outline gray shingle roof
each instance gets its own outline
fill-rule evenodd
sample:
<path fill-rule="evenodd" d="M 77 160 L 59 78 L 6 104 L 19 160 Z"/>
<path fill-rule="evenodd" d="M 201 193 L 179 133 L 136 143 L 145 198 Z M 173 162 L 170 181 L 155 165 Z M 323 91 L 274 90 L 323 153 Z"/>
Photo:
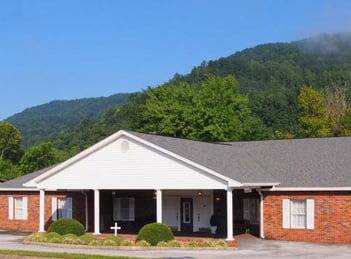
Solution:
<path fill-rule="evenodd" d="M 50 169 L 54 167 L 53 166 L 35 172 L 24 175 L 2 183 L 0 183 L 0 190 L 3 189 L 26 189 L 30 190 L 34 188 L 32 188 L 24 187 L 23 184 L 46 172 Z"/>
<path fill-rule="evenodd" d="M 168 137 L 132 132 L 128 132 L 134 135 L 177 154 L 190 160 L 213 170 L 225 176 L 243 183 L 254 182 L 280 182 L 279 187 L 351 187 L 351 137 L 327 138 L 301 139 L 257 141 L 222 143 L 208 143 Z"/>

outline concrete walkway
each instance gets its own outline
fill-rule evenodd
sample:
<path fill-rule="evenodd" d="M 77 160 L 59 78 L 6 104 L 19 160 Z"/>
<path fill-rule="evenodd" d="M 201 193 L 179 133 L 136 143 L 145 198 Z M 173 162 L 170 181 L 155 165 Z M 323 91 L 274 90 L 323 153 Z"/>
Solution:
<path fill-rule="evenodd" d="M 205 258 L 203 259 L 216 258 L 226 259 L 233 258 L 243 258 L 247 259 L 252 258 L 337 258 L 350 258 L 351 252 L 351 245 L 321 245 L 309 243 L 298 242 L 276 241 L 242 237 L 238 238 L 238 249 L 219 250 L 205 249 L 201 250 L 197 249 L 160 249 L 138 248 L 140 249 L 127 248 L 119 249 L 107 247 L 101 248 L 95 248 L 68 246 L 54 246 L 31 244 L 23 244 L 24 236 L 0 232 L 0 249 L 21 250 L 56 252 L 61 252 L 87 254 L 93 254 L 115 256 L 126 256 L 148 258 L 167 258 L 180 259 Z"/>

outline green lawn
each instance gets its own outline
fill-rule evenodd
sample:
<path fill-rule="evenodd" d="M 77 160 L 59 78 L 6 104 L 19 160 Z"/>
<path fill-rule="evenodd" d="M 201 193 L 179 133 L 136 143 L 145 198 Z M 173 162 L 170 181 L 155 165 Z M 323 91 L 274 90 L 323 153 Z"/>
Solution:
<path fill-rule="evenodd" d="M 22 257 L 29 256 L 34 257 L 55 258 L 59 258 L 80 259 L 109 259 L 113 258 L 122 259 L 132 259 L 136 257 L 113 256 L 109 256 L 91 255 L 80 254 L 64 253 L 44 252 L 27 251 L 15 250 L 0 250 L 0 255 L 11 255 L 24 256 Z"/>

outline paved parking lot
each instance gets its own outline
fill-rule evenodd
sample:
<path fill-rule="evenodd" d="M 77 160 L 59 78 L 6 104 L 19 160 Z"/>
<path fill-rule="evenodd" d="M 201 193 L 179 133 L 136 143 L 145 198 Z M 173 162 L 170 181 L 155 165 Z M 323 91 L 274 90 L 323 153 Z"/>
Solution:
<path fill-rule="evenodd" d="M 219 250 L 177 249 L 131 249 L 93 248 L 81 247 L 65 246 L 64 251 L 70 253 L 94 254 L 116 256 L 128 256 L 148 258 L 168 258 L 179 259 L 183 258 L 187 259 L 204 258 L 204 259 L 215 258 L 227 259 L 232 258 L 243 258 L 247 259 L 252 258 L 330 258 L 351 258 L 351 245 L 322 245 L 309 243 L 281 241 L 264 240 L 253 238 L 243 238 L 238 240 L 239 245 L 237 250 Z M 56 246 L 37 245 L 29 244 L 23 244 L 24 236 L 5 232 L 0 232 L 0 249 L 27 250 L 36 251 L 59 252 L 63 251 L 62 247 Z"/>

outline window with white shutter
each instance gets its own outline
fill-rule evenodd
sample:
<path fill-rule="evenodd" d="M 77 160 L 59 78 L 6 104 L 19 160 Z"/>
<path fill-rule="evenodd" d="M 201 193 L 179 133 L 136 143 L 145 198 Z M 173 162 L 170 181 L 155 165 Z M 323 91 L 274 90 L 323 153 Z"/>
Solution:
<path fill-rule="evenodd" d="M 304 229 L 314 229 L 314 199 L 301 200 L 297 200 L 283 199 L 282 208 L 283 206 L 283 217 L 282 221 L 283 228 Z"/>
<path fill-rule="evenodd" d="M 58 219 L 65 218 L 71 218 L 73 217 L 72 208 L 72 198 L 68 197 L 69 198 L 59 198 L 53 197 L 52 200 L 52 220 L 54 221 Z"/>
<path fill-rule="evenodd" d="M 14 220 L 12 219 L 19 220 L 27 220 L 28 216 L 27 213 L 27 205 L 28 201 L 27 197 L 9 197 L 9 202 L 8 206 L 9 212 L 9 219 Z"/>

